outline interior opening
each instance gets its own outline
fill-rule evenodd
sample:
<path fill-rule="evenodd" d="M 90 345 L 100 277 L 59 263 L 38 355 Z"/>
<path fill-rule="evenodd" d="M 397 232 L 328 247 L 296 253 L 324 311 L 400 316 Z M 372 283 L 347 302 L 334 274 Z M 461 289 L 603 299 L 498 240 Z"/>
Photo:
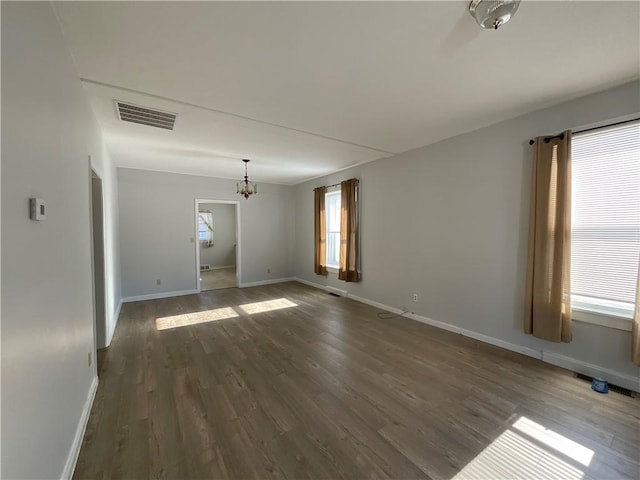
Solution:
<path fill-rule="evenodd" d="M 234 287 L 238 287 L 238 273 L 237 269 L 238 243 L 237 207 L 235 203 L 225 203 L 202 200 L 196 202 L 197 252 L 197 276 L 200 291 L 214 290 Z"/>

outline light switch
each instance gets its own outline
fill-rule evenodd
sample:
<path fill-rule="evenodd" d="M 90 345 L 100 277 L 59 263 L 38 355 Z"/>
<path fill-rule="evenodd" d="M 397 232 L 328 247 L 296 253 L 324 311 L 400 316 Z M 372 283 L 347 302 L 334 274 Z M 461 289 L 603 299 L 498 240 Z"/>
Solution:
<path fill-rule="evenodd" d="M 29 198 L 30 208 L 30 219 L 38 221 L 46 220 L 46 205 L 44 199 L 34 198 Z"/>

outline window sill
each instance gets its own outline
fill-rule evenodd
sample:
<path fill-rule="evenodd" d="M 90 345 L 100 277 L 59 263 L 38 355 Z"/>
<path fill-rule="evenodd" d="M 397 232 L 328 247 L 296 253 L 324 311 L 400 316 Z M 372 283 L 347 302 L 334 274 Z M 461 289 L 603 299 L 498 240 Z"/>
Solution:
<path fill-rule="evenodd" d="M 333 273 L 338 273 L 338 267 L 326 266 L 327 271 Z"/>
<path fill-rule="evenodd" d="M 629 318 L 618 316 L 604 314 L 577 308 L 572 308 L 572 320 L 585 323 L 593 324 L 625 331 L 632 331 L 632 320 Z"/>

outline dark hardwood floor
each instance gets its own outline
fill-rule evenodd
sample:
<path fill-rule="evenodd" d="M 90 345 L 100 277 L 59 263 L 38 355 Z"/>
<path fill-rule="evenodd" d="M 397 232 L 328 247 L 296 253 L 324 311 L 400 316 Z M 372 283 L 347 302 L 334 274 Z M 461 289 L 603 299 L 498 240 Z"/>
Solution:
<path fill-rule="evenodd" d="M 505 478 L 640 478 L 640 401 L 613 392 L 603 396 L 565 370 L 404 318 L 378 319 L 377 309 L 296 283 L 288 283 L 254 288 L 218 290 L 190 296 L 124 304 L 112 344 L 101 359 L 99 387 L 73 478 L 180 479 L 213 478 L 251 479 L 466 478 L 490 479 Z"/>

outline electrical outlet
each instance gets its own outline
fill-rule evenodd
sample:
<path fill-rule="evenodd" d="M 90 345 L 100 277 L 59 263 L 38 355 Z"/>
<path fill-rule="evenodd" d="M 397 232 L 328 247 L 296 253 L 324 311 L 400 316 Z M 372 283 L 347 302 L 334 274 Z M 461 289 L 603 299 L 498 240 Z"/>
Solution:
<path fill-rule="evenodd" d="M 419 294 L 415 293 L 413 295 L 413 300 L 414 302 L 418 302 L 418 295 Z"/>
<path fill-rule="evenodd" d="M 90 351 L 88 354 L 88 366 L 91 366 L 92 362 L 92 355 Z"/>
<path fill-rule="evenodd" d="M 157 279 L 156 281 L 156 285 L 161 285 L 161 279 Z"/>

